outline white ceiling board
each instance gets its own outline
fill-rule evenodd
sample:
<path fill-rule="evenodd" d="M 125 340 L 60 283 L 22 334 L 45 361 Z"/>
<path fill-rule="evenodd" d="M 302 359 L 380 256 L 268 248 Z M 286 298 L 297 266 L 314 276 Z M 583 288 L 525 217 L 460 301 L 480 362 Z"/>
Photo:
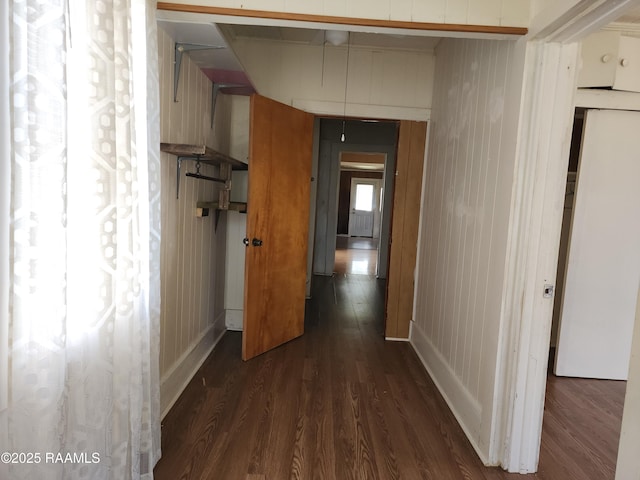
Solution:
<path fill-rule="evenodd" d="M 352 45 L 361 46 L 365 46 L 394 49 L 433 50 L 442 38 L 438 37 L 427 37 L 411 35 L 388 35 L 373 33 L 354 33 L 352 37 Z"/>
<path fill-rule="evenodd" d="M 278 27 L 269 26 L 241 25 L 226 24 L 222 27 L 234 38 L 253 38 L 283 41 L 304 44 L 322 45 L 325 41 L 324 30 L 304 28 Z M 390 35 L 378 33 L 351 32 L 349 43 L 353 46 L 358 46 L 394 49 L 433 50 L 439 41 L 441 37 L 428 37 L 412 35 Z"/>
<path fill-rule="evenodd" d="M 200 14 L 187 20 L 180 15 L 163 16 L 159 14 L 158 26 L 166 32 L 176 43 L 182 43 L 223 47 L 218 49 L 193 50 L 188 53 L 190 57 L 201 69 L 211 68 L 234 71 L 243 69 L 232 50 L 227 44 L 224 34 L 232 38 L 245 38 L 260 39 L 312 45 L 322 45 L 325 40 L 325 31 L 316 29 L 257 25 L 235 25 L 227 24 L 218 26 L 211 23 L 200 23 L 206 15 Z M 386 35 L 378 33 L 351 32 L 349 41 L 351 46 L 387 49 L 432 51 L 440 40 L 440 37 L 428 37 L 402 34 Z"/>
<path fill-rule="evenodd" d="M 640 37 L 640 6 L 628 11 L 614 22 L 613 22 L 602 29 L 605 30 L 609 30 L 621 32 L 622 34 L 631 36 Z"/>
<path fill-rule="evenodd" d="M 215 24 L 203 23 L 182 22 L 166 20 L 158 20 L 158 26 L 166 32 L 176 43 L 180 43 L 211 46 L 216 48 L 201 50 L 193 50 L 189 51 L 190 58 L 201 68 L 214 68 L 222 70 L 243 70 L 234 53 L 228 46 L 225 39 Z"/>
<path fill-rule="evenodd" d="M 219 46 L 226 47 L 226 41 L 215 25 L 208 23 L 203 23 L 183 22 L 168 20 L 158 20 L 158 26 L 164 30 L 176 43 L 188 43 L 206 45 Z"/>
<path fill-rule="evenodd" d="M 640 24 L 640 6 L 632 9 L 619 18 L 618 17 L 617 22 L 637 24 Z"/>
<path fill-rule="evenodd" d="M 189 52 L 190 58 L 201 68 L 213 68 L 223 70 L 242 70 L 242 68 L 234 55 L 230 49 L 226 49 L 224 50 L 198 50 Z"/>

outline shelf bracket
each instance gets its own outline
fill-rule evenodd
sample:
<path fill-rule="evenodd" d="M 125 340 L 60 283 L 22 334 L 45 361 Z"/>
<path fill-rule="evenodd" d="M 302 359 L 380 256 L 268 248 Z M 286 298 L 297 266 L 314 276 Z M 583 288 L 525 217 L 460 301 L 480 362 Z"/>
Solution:
<path fill-rule="evenodd" d="M 183 53 L 187 53 L 191 51 L 198 50 L 225 49 L 225 46 L 207 45 L 175 42 L 174 50 L 175 54 L 174 67 L 174 102 L 177 102 L 177 93 L 181 69 L 181 65 Z"/>
<path fill-rule="evenodd" d="M 196 172 L 185 174 L 190 177 L 222 183 L 224 184 L 219 200 L 224 209 L 228 208 L 229 202 L 229 192 L 231 189 L 232 171 L 235 167 L 240 170 L 247 170 L 247 164 L 210 148 L 205 145 L 176 144 L 172 143 L 160 143 L 160 150 L 176 156 L 176 199 L 179 199 L 181 168 L 183 160 L 191 160 L 196 162 Z M 219 170 L 219 175 L 215 177 L 206 175 L 200 173 L 200 163 L 211 165 L 218 166 Z"/>
<path fill-rule="evenodd" d="M 181 170 L 181 165 L 183 160 L 186 159 L 191 159 L 194 157 L 186 156 L 176 156 L 176 199 L 179 199 L 180 180 Z"/>
<path fill-rule="evenodd" d="M 219 208 L 225 210 L 229 210 L 230 198 L 231 183 L 232 175 L 232 169 L 231 165 L 227 164 L 221 164 L 219 168 L 220 168 L 220 176 L 224 181 L 224 187 L 219 192 Z"/>

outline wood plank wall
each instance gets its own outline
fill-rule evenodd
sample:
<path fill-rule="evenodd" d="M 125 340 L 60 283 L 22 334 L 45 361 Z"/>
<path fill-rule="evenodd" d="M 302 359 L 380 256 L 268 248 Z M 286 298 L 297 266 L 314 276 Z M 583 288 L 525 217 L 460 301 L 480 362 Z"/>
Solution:
<path fill-rule="evenodd" d="M 195 170 L 193 161 L 184 161 L 180 185 L 180 198 L 176 200 L 176 157 L 162 152 L 162 170 L 161 299 L 161 346 L 160 350 L 161 406 L 165 413 L 224 331 L 224 312 L 223 308 L 225 247 L 223 229 L 215 230 L 214 217 L 196 218 L 195 213 L 196 201 L 217 199 L 218 184 L 186 177 L 183 172 Z M 161 138 L 162 142 L 206 144 L 224 151 L 229 145 L 228 122 L 218 121 L 228 116 L 229 100 L 222 94 L 218 100 L 215 130 L 210 129 L 210 107 L 211 83 L 186 54 L 183 58 L 177 103 L 173 101 L 174 42 L 164 31 L 159 29 L 160 92 L 161 112 Z M 217 168 L 202 165 L 201 172 L 206 175 L 217 175 Z"/>
<path fill-rule="evenodd" d="M 417 279 L 416 316 L 412 331 L 412 343 L 478 451 L 487 456 L 492 433 L 498 346 L 502 324 L 502 306 L 510 213 L 523 71 L 524 45 L 508 41 L 493 41 L 445 39 L 438 47 L 433 109 L 427 156 Z"/>
<path fill-rule="evenodd" d="M 418 232 L 427 122 L 400 121 L 395 188 L 392 218 L 385 321 L 385 338 L 409 339 L 410 322 L 412 318 L 414 293 L 414 278 Z"/>

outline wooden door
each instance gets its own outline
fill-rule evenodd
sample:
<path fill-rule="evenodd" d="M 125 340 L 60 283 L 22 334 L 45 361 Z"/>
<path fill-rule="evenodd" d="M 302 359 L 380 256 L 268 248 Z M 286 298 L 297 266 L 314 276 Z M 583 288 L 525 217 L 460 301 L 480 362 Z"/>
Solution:
<path fill-rule="evenodd" d="M 247 232 L 248 245 L 246 250 L 243 341 L 242 360 L 247 360 L 278 346 L 303 334 L 310 197 L 313 133 L 313 119 L 312 115 L 258 95 L 252 95 L 251 100 L 248 193 Z"/>
<path fill-rule="evenodd" d="M 555 367 L 555 375 L 609 379 L 627 379 L 640 273 L 640 112 L 589 110 L 586 115 L 575 196 L 559 328 Z"/>

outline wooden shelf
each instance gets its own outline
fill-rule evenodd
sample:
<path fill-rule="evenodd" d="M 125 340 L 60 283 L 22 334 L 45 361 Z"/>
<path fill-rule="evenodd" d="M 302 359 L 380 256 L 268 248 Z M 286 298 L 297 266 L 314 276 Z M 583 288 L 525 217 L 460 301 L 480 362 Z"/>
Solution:
<path fill-rule="evenodd" d="M 202 163 L 218 165 L 225 163 L 231 165 L 234 170 L 245 170 L 248 168 L 246 163 L 212 149 L 205 145 L 178 144 L 168 143 L 160 143 L 160 149 L 161 151 L 175 155 L 180 158 L 189 158 L 194 159 Z"/>
<path fill-rule="evenodd" d="M 248 170 L 247 164 L 227 155 L 214 150 L 204 145 L 161 143 L 160 150 L 176 156 L 176 199 L 179 198 L 180 179 L 181 171 L 181 165 L 184 160 L 196 161 L 196 172 L 185 174 L 188 176 L 200 179 L 223 183 L 225 184 L 225 188 L 220 193 L 220 201 L 222 205 L 228 204 L 232 170 Z M 220 176 L 216 177 L 200 174 L 200 164 L 206 164 L 219 166 Z"/>
<path fill-rule="evenodd" d="M 247 213 L 247 203 L 243 202 L 229 202 L 229 205 L 227 209 L 221 209 L 219 206 L 219 202 L 197 202 L 197 208 L 208 208 L 218 210 L 230 210 L 237 211 L 241 213 Z"/>

